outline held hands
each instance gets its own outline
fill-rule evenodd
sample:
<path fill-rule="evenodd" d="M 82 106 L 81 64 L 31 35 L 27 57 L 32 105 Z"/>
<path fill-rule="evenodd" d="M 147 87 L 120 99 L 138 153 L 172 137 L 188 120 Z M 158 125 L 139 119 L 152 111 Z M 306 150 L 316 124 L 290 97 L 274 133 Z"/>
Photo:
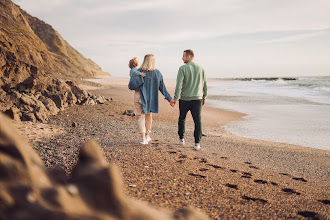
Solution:
<path fill-rule="evenodd" d="M 147 75 L 143 72 L 139 74 L 143 77 L 144 77 Z"/>
<path fill-rule="evenodd" d="M 170 102 L 170 104 L 173 108 L 175 106 L 176 102 L 173 98 Z M 202 103 L 203 107 L 205 104 L 205 100 L 203 100 Z"/>
<path fill-rule="evenodd" d="M 173 98 L 170 102 L 170 104 L 173 108 L 175 106 L 176 102 Z"/>

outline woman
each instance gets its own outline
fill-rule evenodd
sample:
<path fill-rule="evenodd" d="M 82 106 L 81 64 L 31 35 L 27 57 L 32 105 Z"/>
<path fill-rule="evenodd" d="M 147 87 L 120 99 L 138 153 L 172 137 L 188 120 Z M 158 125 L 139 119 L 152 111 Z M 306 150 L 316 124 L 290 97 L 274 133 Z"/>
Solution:
<path fill-rule="evenodd" d="M 150 135 L 151 131 L 152 119 L 152 113 L 158 113 L 159 108 L 158 99 L 158 90 L 163 94 L 166 100 L 171 101 L 172 99 L 171 95 L 167 91 L 165 85 L 163 81 L 163 77 L 159 70 L 155 69 L 155 57 L 153 54 L 145 55 L 143 62 L 139 69 L 140 72 L 144 72 L 146 76 L 144 78 L 144 84 L 140 88 L 140 92 L 136 94 L 135 99 L 135 103 L 136 113 L 138 116 L 138 121 L 139 131 L 143 140 L 139 144 L 148 144 L 149 141 L 151 141 Z"/>

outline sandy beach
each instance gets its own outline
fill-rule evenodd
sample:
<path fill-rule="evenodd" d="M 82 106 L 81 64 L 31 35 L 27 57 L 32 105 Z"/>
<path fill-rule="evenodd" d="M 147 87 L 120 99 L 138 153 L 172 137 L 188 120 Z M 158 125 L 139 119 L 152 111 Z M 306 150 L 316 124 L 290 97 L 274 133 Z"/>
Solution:
<path fill-rule="evenodd" d="M 79 149 L 87 140 L 94 139 L 99 143 L 108 162 L 114 164 L 120 169 L 124 181 L 125 193 L 129 196 L 153 205 L 173 209 L 184 206 L 191 206 L 199 209 L 212 219 L 330 219 L 330 151 L 240 137 L 224 132 L 223 126 L 233 121 L 242 120 L 244 114 L 211 108 L 206 104 L 202 112 L 203 136 L 200 151 L 193 150 L 193 122 L 189 113 L 186 124 L 186 145 L 182 146 L 178 145 L 177 127 L 178 105 L 173 108 L 160 94 L 160 112 L 153 115 L 152 140 L 146 147 L 139 144 L 140 138 L 137 127 L 137 117 L 124 115 L 124 110 L 133 110 L 133 92 L 127 89 L 128 78 L 100 77 L 81 81 L 81 87 L 93 94 L 105 96 L 113 101 L 93 106 L 72 106 L 49 118 L 46 123 L 35 123 L 21 122 L 15 124 L 22 135 L 26 137 L 48 167 L 58 164 L 62 165 L 69 175 L 73 166 L 76 162 Z M 175 80 L 168 79 L 165 83 L 171 95 L 174 91 Z"/>

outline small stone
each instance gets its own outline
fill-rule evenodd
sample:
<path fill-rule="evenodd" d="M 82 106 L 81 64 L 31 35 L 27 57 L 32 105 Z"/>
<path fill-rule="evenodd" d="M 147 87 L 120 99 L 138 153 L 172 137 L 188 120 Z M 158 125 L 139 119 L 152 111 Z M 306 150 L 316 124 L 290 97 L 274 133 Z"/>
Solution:
<path fill-rule="evenodd" d="M 72 195 L 77 195 L 79 191 L 77 187 L 78 186 L 72 185 L 74 184 L 70 184 L 66 187 L 68 192 Z"/>
<path fill-rule="evenodd" d="M 133 187 L 132 188 L 136 187 L 136 185 L 129 185 L 129 187 Z"/>
<path fill-rule="evenodd" d="M 26 198 L 28 202 L 32 203 L 36 202 L 36 198 L 32 192 L 30 192 L 28 193 Z"/>

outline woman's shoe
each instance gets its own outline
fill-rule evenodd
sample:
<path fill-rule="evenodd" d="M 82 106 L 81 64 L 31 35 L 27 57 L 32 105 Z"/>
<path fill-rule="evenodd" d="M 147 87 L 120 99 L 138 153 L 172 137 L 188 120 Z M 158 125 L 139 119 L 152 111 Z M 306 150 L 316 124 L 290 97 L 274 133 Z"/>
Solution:
<path fill-rule="evenodd" d="M 140 142 L 140 144 L 144 145 L 148 144 L 147 138 L 146 140 L 145 138 L 141 140 L 143 141 Z"/>
<path fill-rule="evenodd" d="M 146 135 L 146 139 L 149 143 L 152 139 L 150 137 L 150 135 Z"/>

